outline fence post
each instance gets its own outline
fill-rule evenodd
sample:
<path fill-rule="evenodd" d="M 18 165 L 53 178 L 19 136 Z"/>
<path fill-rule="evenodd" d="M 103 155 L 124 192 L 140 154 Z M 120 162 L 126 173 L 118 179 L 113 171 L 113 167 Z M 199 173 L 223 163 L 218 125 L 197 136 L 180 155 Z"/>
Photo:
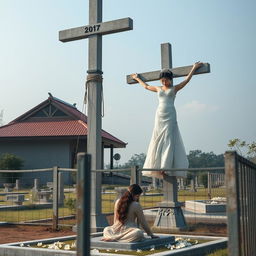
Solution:
<path fill-rule="evenodd" d="M 228 228 L 228 234 L 229 238 L 228 245 L 228 252 L 230 256 L 240 256 L 240 239 L 239 212 L 240 212 L 238 200 L 239 196 L 238 185 L 237 187 L 238 182 L 237 171 L 237 157 L 236 152 L 225 152 L 225 179 L 227 191 L 227 206 Z"/>
<path fill-rule="evenodd" d="M 77 224 L 78 228 L 77 243 L 77 256 L 90 256 L 90 233 L 91 211 L 91 201 L 90 203 L 91 197 L 91 156 L 87 154 L 83 153 L 79 153 L 77 156 L 78 167 L 77 180 Z"/>
<path fill-rule="evenodd" d="M 58 228 L 58 223 L 59 213 L 58 209 L 59 205 L 59 195 L 58 191 L 59 187 L 58 171 L 58 167 L 56 166 L 54 167 L 53 168 L 53 219 L 52 228 L 55 232 Z"/>
<path fill-rule="evenodd" d="M 208 199 L 211 199 L 211 193 L 212 183 L 211 174 L 209 170 L 207 174 L 209 175 L 207 175 L 208 181 L 207 183 L 208 187 Z"/>
<path fill-rule="evenodd" d="M 194 172 L 192 175 L 192 178 L 190 182 L 191 186 L 190 192 L 191 191 L 192 192 L 196 192 L 197 190 L 196 191 L 195 177 L 196 177 Z"/>
<path fill-rule="evenodd" d="M 131 168 L 131 172 L 130 185 L 135 184 L 139 184 L 140 182 L 138 167 L 139 166 L 132 166 Z"/>

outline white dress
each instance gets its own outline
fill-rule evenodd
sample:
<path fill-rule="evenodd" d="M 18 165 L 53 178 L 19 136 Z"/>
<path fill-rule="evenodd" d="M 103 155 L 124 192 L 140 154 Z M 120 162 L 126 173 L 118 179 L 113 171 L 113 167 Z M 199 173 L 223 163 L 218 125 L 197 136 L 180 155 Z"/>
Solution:
<path fill-rule="evenodd" d="M 152 135 L 143 169 L 157 169 L 184 168 L 188 168 L 188 161 L 183 143 L 178 126 L 176 116 L 176 112 L 174 104 L 175 96 L 175 88 L 171 87 L 165 91 L 161 89 L 157 92 L 159 103 L 156 113 L 155 120 L 154 130 Z M 143 175 L 158 178 L 162 178 L 162 174 L 160 172 L 148 171 L 142 171 Z M 174 172 L 166 173 L 170 176 L 186 177 L 186 171 L 180 171 Z"/>
<path fill-rule="evenodd" d="M 117 200 L 115 204 L 114 213 L 114 224 L 111 226 L 105 227 L 103 231 L 103 239 L 106 241 L 125 242 L 123 243 L 132 242 L 136 242 L 141 241 L 145 239 L 143 232 L 139 227 L 138 229 L 137 220 L 144 230 L 149 236 L 153 234 L 145 218 L 142 207 L 139 203 L 134 201 L 130 204 L 125 224 L 123 224 L 118 220 L 117 215 L 117 208 L 119 200 Z"/>

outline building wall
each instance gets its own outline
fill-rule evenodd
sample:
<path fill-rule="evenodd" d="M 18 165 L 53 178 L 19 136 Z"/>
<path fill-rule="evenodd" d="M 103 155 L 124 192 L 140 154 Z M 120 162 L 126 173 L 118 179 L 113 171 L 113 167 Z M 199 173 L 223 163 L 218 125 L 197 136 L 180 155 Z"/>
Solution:
<path fill-rule="evenodd" d="M 70 159 L 70 152 L 69 141 L 57 140 L 46 141 L 44 140 L 22 141 L 16 141 L 0 142 L 0 154 L 6 153 L 10 153 L 14 154 L 18 156 L 24 160 L 24 167 L 21 169 L 31 169 L 46 168 L 50 168 L 54 166 L 69 168 L 71 160 Z"/>
<path fill-rule="evenodd" d="M 22 169 L 31 169 L 52 168 L 53 166 L 57 166 L 65 168 L 71 168 L 71 159 L 70 144 L 68 140 L 33 140 L 21 141 L 15 140 L 17 141 L 0 142 L 0 154 L 7 153 L 14 154 L 24 160 L 24 165 Z M 25 173 L 20 177 L 21 181 L 24 185 L 30 185 L 34 183 L 34 178 L 39 178 L 42 185 L 49 181 L 52 181 L 52 172 L 40 172 L 38 173 Z M 70 178 L 67 172 L 65 175 L 64 182 L 69 183 Z M 15 178 L 13 178 L 13 179 L 15 183 Z"/>

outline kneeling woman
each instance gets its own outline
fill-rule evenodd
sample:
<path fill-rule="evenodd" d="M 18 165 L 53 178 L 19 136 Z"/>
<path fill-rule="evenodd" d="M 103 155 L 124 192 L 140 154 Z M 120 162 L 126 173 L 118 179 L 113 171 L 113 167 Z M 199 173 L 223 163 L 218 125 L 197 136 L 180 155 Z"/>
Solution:
<path fill-rule="evenodd" d="M 146 221 L 141 205 L 139 203 L 139 198 L 142 192 L 141 186 L 135 184 L 128 186 L 128 191 L 125 192 L 121 198 L 116 201 L 114 211 L 114 224 L 111 226 L 105 228 L 103 232 L 103 239 L 101 240 L 108 241 L 133 242 L 140 241 L 144 239 L 143 231 L 137 227 L 136 218 L 139 223 L 148 235 L 152 238 L 158 238 L 158 236 L 155 236 L 152 232 Z"/>

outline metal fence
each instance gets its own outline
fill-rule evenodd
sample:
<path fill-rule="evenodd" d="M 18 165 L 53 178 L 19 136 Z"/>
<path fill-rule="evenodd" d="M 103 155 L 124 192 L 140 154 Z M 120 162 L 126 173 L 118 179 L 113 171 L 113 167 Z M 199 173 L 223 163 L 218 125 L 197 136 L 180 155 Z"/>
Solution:
<path fill-rule="evenodd" d="M 228 232 L 229 240 L 228 247 L 229 255 L 236 256 L 251 256 L 256 254 L 256 219 L 255 215 L 256 209 L 256 164 L 255 164 L 240 156 L 235 152 L 225 152 L 225 166 L 226 180 L 228 199 L 227 209 L 228 221 Z"/>
<path fill-rule="evenodd" d="M 154 179 L 147 177 L 141 175 L 142 169 L 136 168 L 120 170 L 119 169 L 109 170 L 98 170 L 95 172 L 102 172 L 107 179 L 103 179 L 102 192 L 102 213 L 106 215 L 110 226 L 113 222 L 113 212 L 115 200 L 126 190 L 128 185 L 134 183 L 140 184 L 143 190 L 143 193 L 140 198 L 140 202 L 144 210 L 145 216 L 151 227 L 154 227 L 159 214 L 162 215 L 176 214 L 174 206 L 174 211 L 168 209 L 168 206 L 159 213 L 159 209 L 163 202 L 175 200 L 175 204 L 180 205 L 184 215 L 187 228 L 195 227 L 197 225 L 201 225 L 209 226 L 209 224 L 216 225 L 222 225 L 224 230 L 227 221 L 226 212 L 226 192 L 224 174 L 224 167 L 214 167 L 210 168 L 202 168 L 174 169 L 165 171 L 187 171 L 189 175 L 185 178 L 177 178 L 176 184 L 177 188 L 173 199 L 173 189 L 168 183 L 165 189 L 163 180 Z M 166 226 L 172 225 L 173 220 L 166 220 L 167 222 L 159 226 L 160 231 L 165 231 Z M 214 231 L 210 231 L 207 233 L 214 233 Z M 219 232 L 217 228 L 214 230 Z"/>
<path fill-rule="evenodd" d="M 20 224 L 29 224 L 52 225 L 54 230 L 62 226 L 74 226 L 76 223 L 77 194 L 76 189 L 76 178 L 77 170 L 54 167 L 49 169 L 29 170 L 0 170 L 0 222 Z M 175 200 L 179 203 L 184 214 L 186 224 L 189 226 L 201 223 L 206 224 L 213 224 L 226 223 L 225 199 L 226 195 L 226 190 L 224 180 L 224 167 L 217 167 L 213 168 L 194 168 L 182 169 L 188 172 L 187 178 L 177 178 L 177 188 Z M 128 185 L 135 183 L 140 184 L 143 189 L 143 193 L 140 199 L 146 218 L 152 227 L 158 215 L 159 206 L 164 201 L 173 201 L 173 197 L 168 184 L 165 189 L 163 180 L 154 179 L 140 175 L 142 170 L 137 167 L 132 167 L 125 169 L 113 169 L 95 170 L 102 174 L 101 199 L 101 209 L 107 220 L 110 225 L 113 223 L 113 212 L 115 200 L 127 189 Z"/>
<path fill-rule="evenodd" d="M 0 170 L 0 222 L 4 222 L 14 224 L 31 224 L 51 225 L 55 231 L 59 225 L 71 225 L 75 224 L 75 211 L 76 207 L 74 206 L 75 192 L 75 179 L 76 169 L 70 169 L 54 167 L 53 168 L 28 170 Z"/>

